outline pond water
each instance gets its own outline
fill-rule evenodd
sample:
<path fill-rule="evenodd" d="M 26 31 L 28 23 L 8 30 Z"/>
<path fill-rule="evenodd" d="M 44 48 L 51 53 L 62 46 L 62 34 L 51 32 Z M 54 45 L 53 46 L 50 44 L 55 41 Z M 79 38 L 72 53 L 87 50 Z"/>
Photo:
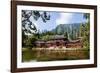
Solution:
<path fill-rule="evenodd" d="M 36 50 L 31 50 L 30 49 L 22 51 L 22 62 L 32 62 L 45 61 L 49 61 L 62 60 L 74 60 L 85 59 L 89 59 L 89 50 L 82 50 L 84 49 L 80 50 L 79 49 L 75 50 L 43 50 L 45 49 L 39 50 L 34 49 Z"/>

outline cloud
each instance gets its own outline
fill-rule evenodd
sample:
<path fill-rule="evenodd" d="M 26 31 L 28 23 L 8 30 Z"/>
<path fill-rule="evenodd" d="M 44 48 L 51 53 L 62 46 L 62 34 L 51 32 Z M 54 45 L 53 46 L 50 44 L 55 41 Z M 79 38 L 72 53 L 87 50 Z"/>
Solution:
<path fill-rule="evenodd" d="M 60 16 L 57 20 L 56 18 L 56 23 L 57 25 L 62 24 L 66 24 L 70 23 L 71 19 L 72 21 L 73 14 L 71 13 L 60 13 Z"/>

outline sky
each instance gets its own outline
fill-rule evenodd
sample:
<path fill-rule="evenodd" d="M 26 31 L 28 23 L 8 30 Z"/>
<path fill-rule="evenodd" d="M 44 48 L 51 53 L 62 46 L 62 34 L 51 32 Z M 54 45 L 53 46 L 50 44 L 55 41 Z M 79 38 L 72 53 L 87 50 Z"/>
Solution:
<path fill-rule="evenodd" d="M 55 28 L 56 28 L 57 25 L 63 24 L 67 24 L 78 23 L 83 23 L 87 21 L 83 18 L 83 14 L 85 13 L 78 13 L 72 12 L 74 13 L 68 12 L 48 12 L 46 13 L 50 14 L 51 18 L 50 16 L 50 20 L 49 20 L 45 23 L 43 22 L 41 18 L 40 17 L 37 21 L 33 19 L 35 18 L 31 17 L 30 19 L 32 22 L 33 23 L 34 23 L 37 29 L 37 30 L 41 31 L 41 32 L 45 30 L 49 31 Z"/>

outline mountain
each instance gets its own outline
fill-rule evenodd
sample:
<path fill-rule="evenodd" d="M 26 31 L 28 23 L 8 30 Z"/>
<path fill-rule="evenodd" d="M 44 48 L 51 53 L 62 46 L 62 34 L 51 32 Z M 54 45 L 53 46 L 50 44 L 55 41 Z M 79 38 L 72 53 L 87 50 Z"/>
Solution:
<path fill-rule="evenodd" d="M 78 37 L 79 35 L 80 25 L 83 23 L 75 23 L 73 24 L 61 24 L 56 27 L 56 28 L 51 31 L 52 32 L 56 34 L 63 35 L 67 32 L 69 39 L 74 39 Z"/>

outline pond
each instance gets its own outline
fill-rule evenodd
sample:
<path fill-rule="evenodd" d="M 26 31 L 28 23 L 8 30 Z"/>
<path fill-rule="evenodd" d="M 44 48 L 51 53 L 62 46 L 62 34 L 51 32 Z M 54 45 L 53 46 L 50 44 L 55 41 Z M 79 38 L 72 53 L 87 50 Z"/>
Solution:
<path fill-rule="evenodd" d="M 89 59 L 89 50 L 83 49 L 79 50 L 81 49 L 69 50 L 55 50 L 41 49 L 28 49 L 23 51 L 22 52 L 22 62 L 32 62 L 45 61 L 50 61 L 63 60 L 78 60 L 85 59 Z"/>

